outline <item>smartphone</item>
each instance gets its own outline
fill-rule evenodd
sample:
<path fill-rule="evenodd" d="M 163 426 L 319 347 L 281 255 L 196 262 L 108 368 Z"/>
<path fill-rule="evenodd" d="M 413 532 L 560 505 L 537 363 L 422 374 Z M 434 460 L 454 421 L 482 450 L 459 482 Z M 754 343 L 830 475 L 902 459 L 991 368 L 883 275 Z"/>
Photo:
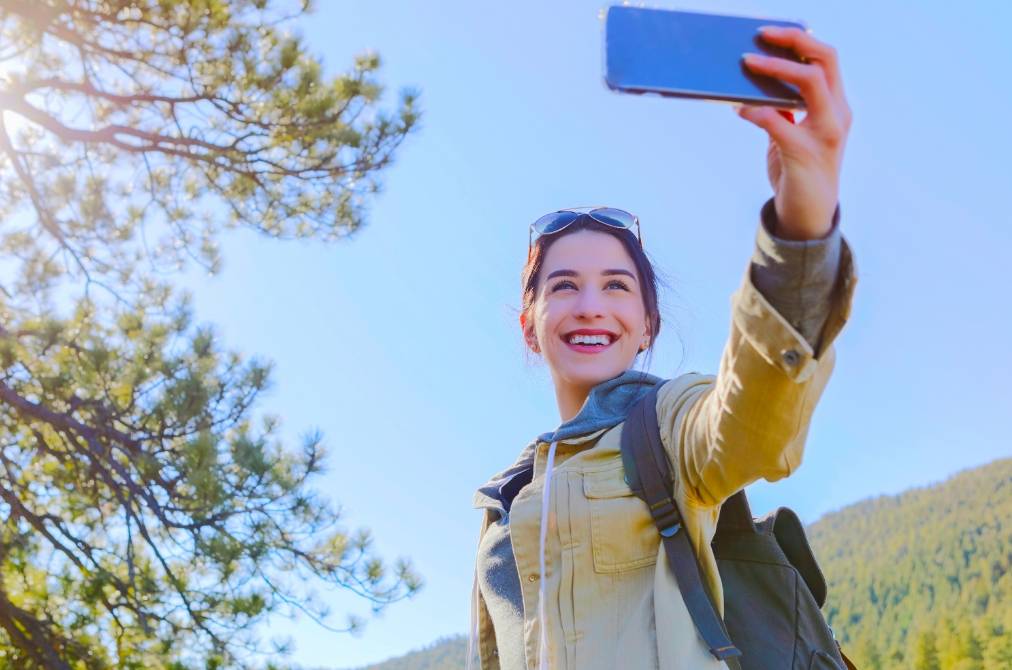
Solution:
<path fill-rule="evenodd" d="M 610 6 L 606 13 L 604 40 L 605 52 L 604 81 L 611 90 L 628 93 L 652 93 L 668 96 L 736 103 L 769 105 L 781 108 L 804 109 L 804 101 L 796 87 L 776 79 L 751 73 L 743 64 L 742 55 L 747 52 L 762 53 L 803 62 L 792 50 L 770 45 L 761 39 L 757 30 L 762 25 L 793 26 L 807 30 L 807 26 L 799 22 L 738 16 L 665 10 L 626 6 Z"/>

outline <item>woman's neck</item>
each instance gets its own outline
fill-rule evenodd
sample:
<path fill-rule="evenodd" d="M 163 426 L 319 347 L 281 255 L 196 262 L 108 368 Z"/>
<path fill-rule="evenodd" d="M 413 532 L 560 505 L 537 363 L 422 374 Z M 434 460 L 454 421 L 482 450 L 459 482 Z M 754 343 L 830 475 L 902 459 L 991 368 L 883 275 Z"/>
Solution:
<path fill-rule="evenodd" d="M 589 394 L 592 387 L 577 386 L 556 381 L 555 387 L 557 402 L 559 409 L 561 423 L 565 423 L 569 421 L 577 415 L 583 406 Z"/>

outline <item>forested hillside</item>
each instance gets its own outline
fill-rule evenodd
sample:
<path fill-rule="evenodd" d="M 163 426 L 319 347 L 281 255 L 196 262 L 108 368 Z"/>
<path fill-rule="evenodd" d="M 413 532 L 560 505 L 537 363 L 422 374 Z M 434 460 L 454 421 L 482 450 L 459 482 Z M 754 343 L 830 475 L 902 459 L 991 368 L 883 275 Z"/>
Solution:
<path fill-rule="evenodd" d="M 825 612 L 842 645 L 860 670 L 1012 670 L 1012 457 L 959 473 L 939 484 L 864 501 L 825 516 L 808 528 L 809 537 L 830 585 Z M 370 667 L 366 670 L 456 670 L 463 667 L 466 639 L 462 636 L 442 639 L 426 649 Z"/>
<path fill-rule="evenodd" d="M 1012 459 L 1005 459 L 955 475 L 941 484 L 864 501 L 822 518 L 809 529 L 811 541 L 830 584 L 826 613 L 840 640 L 862 670 L 1007 670 L 1012 668 Z"/>
<path fill-rule="evenodd" d="M 441 638 L 426 648 L 361 669 L 362 670 L 460 670 L 465 668 L 467 640 L 464 635 Z"/>

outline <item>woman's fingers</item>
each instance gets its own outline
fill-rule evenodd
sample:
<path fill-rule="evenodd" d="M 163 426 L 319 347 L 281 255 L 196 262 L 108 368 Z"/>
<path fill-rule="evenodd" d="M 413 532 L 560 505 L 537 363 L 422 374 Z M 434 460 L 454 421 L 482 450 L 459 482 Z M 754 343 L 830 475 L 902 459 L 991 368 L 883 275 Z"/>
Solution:
<path fill-rule="evenodd" d="M 816 63 L 805 64 L 786 59 L 752 54 L 745 54 L 745 64 L 752 71 L 796 85 L 805 101 L 808 114 L 803 125 L 810 127 L 830 145 L 835 145 L 843 141 L 850 127 L 850 112 L 845 100 L 831 95 L 822 64 Z"/>
<path fill-rule="evenodd" d="M 792 49 L 799 56 L 804 60 L 817 62 L 822 65 L 827 83 L 833 94 L 842 99 L 843 95 L 842 78 L 840 72 L 837 52 L 833 47 L 814 38 L 809 32 L 796 27 L 764 26 L 759 29 L 763 39 L 775 45 Z"/>
<path fill-rule="evenodd" d="M 767 106 L 744 105 L 736 109 L 738 115 L 766 131 L 772 140 L 781 146 L 786 147 L 796 145 L 803 141 L 802 131 L 790 121 L 785 118 L 777 109 Z"/>
<path fill-rule="evenodd" d="M 827 81 L 821 67 L 816 64 L 805 64 L 782 58 L 749 53 L 744 55 L 744 61 L 747 67 L 755 73 L 772 77 L 796 85 L 799 89 L 809 112 L 818 116 L 824 115 L 832 109 L 832 101 Z"/>

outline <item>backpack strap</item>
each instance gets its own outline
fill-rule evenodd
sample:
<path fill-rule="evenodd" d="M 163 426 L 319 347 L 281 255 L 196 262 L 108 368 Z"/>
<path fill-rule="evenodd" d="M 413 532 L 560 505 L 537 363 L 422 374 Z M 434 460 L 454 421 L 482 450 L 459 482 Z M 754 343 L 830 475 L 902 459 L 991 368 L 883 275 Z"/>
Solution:
<path fill-rule="evenodd" d="M 686 532 L 682 531 L 682 517 L 672 494 L 671 483 L 673 479 L 666 454 L 660 437 L 656 409 L 657 385 L 633 406 L 623 426 L 620 444 L 628 482 L 645 502 L 661 535 L 669 565 L 675 577 L 684 601 L 698 632 L 715 658 L 726 662 L 734 670 L 740 667 L 736 658 L 742 654 L 731 641 L 723 621 L 718 614 L 703 581 L 697 557 Z"/>

